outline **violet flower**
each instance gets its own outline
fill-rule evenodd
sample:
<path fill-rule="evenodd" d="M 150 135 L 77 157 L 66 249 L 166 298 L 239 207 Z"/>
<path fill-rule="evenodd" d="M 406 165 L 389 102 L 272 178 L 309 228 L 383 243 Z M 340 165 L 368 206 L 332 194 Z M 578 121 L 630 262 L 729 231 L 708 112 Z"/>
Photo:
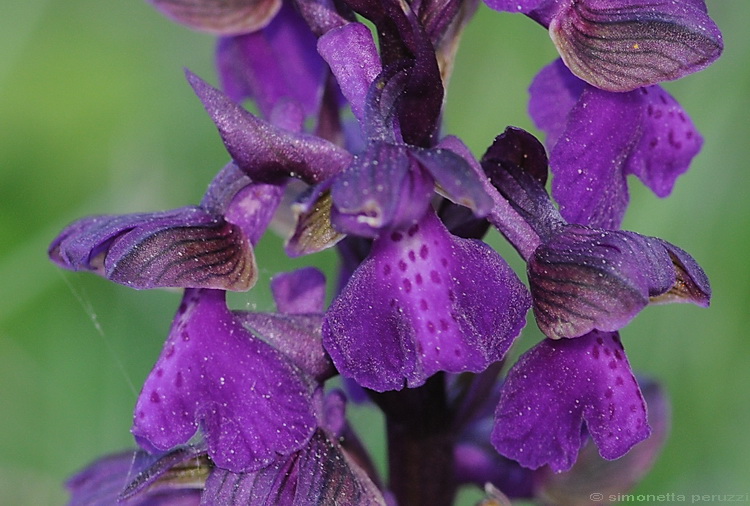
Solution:
<path fill-rule="evenodd" d="M 546 159 L 543 146 L 529 134 L 519 129 L 509 129 L 497 138 L 482 159 L 482 166 L 493 184 L 510 204 L 517 216 L 532 227 L 536 235 L 533 239 L 534 248 L 526 246 L 524 253 L 535 317 L 541 330 L 552 339 L 578 337 L 595 330 L 613 332 L 623 327 L 649 303 L 687 302 L 707 307 L 710 297 L 710 287 L 706 275 L 694 259 L 681 249 L 663 240 L 625 231 L 607 229 L 599 223 L 599 215 L 588 216 L 589 226 L 566 223 L 554 207 L 543 187 L 546 176 Z M 488 218 L 503 231 L 508 221 L 507 217 L 493 211 Z"/>

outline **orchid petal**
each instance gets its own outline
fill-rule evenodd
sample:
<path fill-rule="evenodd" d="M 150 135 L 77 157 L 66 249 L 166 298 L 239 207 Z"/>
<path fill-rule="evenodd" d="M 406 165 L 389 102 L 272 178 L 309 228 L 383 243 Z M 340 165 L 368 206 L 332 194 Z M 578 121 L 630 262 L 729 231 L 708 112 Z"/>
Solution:
<path fill-rule="evenodd" d="M 311 402 L 314 387 L 311 379 L 307 378 L 278 351 L 249 334 L 226 307 L 223 292 L 188 290 L 175 319 L 163 352 L 145 383 L 136 405 L 132 432 L 139 444 L 149 450 L 158 449 L 165 450 L 186 442 L 201 427 L 208 446 L 209 457 L 220 467 L 235 471 L 256 470 L 268 465 L 279 455 L 288 455 L 306 444 L 316 424 Z"/>
<path fill-rule="evenodd" d="M 324 344 L 341 374 L 353 378 L 361 385 L 379 391 L 419 386 L 437 371 L 459 372 L 484 370 L 489 364 L 500 359 L 523 327 L 529 300 L 525 289 L 512 271 L 497 254 L 481 242 L 452 237 L 431 211 L 417 226 L 378 237 L 369 256 L 354 273 L 345 288 L 329 309 L 323 327 Z"/>
<path fill-rule="evenodd" d="M 588 431 L 605 459 L 616 459 L 628 452 L 632 446 L 649 436 L 650 430 L 646 416 L 646 406 L 619 339 L 617 333 L 593 332 L 579 339 L 558 341 L 544 340 L 523 355 L 508 374 L 495 415 L 495 425 L 491 437 L 493 445 L 501 454 L 518 461 L 522 466 L 536 469 L 547 464 L 555 472 L 564 471 L 571 468 L 584 441 L 582 430 L 584 421 Z"/>
<path fill-rule="evenodd" d="M 215 123 L 230 154 L 238 166 L 256 181 L 267 182 L 277 182 L 287 177 L 297 177 L 309 183 L 319 182 L 337 173 L 349 164 L 351 156 L 347 151 L 329 142 L 315 136 L 304 134 L 299 134 L 278 128 L 252 115 L 230 99 L 223 93 L 209 85 L 193 74 L 188 72 L 187 78 Z"/>

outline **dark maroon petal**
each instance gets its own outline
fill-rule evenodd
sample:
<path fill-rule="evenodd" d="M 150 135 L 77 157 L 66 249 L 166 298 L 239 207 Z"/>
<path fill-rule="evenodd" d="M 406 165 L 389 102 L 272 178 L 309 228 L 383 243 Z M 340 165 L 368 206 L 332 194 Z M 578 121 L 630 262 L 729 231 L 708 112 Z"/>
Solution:
<path fill-rule="evenodd" d="M 223 35 L 245 33 L 257 30 L 265 26 L 281 7 L 282 0 L 198 0 L 191 2 L 187 2 L 176 0 L 149 0 L 155 7 L 168 17 L 197 30 Z"/>
<path fill-rule="evenodd" d="M 62 267 L 72 270 L 90 270 L 113 281 L 138 289 L 169 287 L 215 288 L 239 291 L 247 290 L 256 282 L 257 270 L 251 244 L 240 228 L 196 207 L 187 207 L 171 211 L 117 216 L 103 216 L 84 218 L 66 228 L 51 245 L 49 254 L 52 260 Z"/>
<path fill-rule="evenodd" d="M 529 300 L 525 289 L 512 271 L 497 254 L 481 242 L 452 237 L 431 211 L 417 226 L 383 235 L 376 240 L 371 253 L 355 272 L 327 313 L 323 328 L 324 344 L 340 372 L 368 388 L 383 391 L 419 386 L 437 371 L 459 372 L 484 370 L 489 364 L 500 359 L 523 327 Z"/>
<path fill-rule="evenodd" d="M 311 184 L 324 180 L 340 171 L 348 165 L 352 157 L 347 151 L 316 136 L 296 133 L 278 128 L 252 115 L 230 99 L 223 93 L 209 85 L 188 71 L 187 77 L 218 129 L 228 151 L 237 165 L 255 181 L 268 182 L 277 182 L 287 177 L 297 177 Z"/>
<path fill-rule="evenodd" d="M 501 454 L 518 461 L 523 466 L 536 469 L 547 464 L 555 472 L 564 471 L 571 468 L 584 441 L 583 424 L 597 445 L 600 453 L 606 459 L 616 459 L 628 452 L 632 446 L 649 436 L 650 430 L 646 417 L 646 406 L 619 339 L 617 333 L 593 332 L 578 339 L 555 341 L 546 339 L 524 354 L 510 371 L 501 392 L 501 398 L 495 414 L 495 425 L 491 437 L 493 445 Z"/>
<path fill-rule="evenodd" d="M 317 430 L 305 448 L 289 456 L 280 458 L 268 466 L 255 472 L 235 473 L 217 468 L 208 479 L 203 500 L 207 504 L 220 504 L 224 506 L 244 506 L 248 505 L 267 506 L 283 505 L 296 506 L 322 505 L 363 506 L 386 505 L 382 495 L 364 472 L 347 455 L 338 443 L 332 440 L 322 431 Z"/>
<path fill-rule="evenodd" d="M 318 50 L 330 67 L 344 95 L 350 103 L 354 116 L 359 120 L 360 124 L 364 124 L 364 114 L 365 100 L 370 86 L 382 70 L 381 62 L 370 31 L 366 26 L 360 23 L 351 23 L 330 31 L 321 37 L 318 42 Z"/>
<path fill-rule="evenodd" d="M 482 157 L 481 166 L 492 185 L 498 190 L 511 206 L 534 230 L 542 238 L 548 239 L 558 230 L 564 221 L 550 199 L 544 187 L 547 176 L 547 158 L 543 146 L 535 137 L 521 129 L 508 127 L 504 133 L 497 137 Z"/>
<path fill-rule="evenodd" d="M 264 118 L 270 119 L 274 108 L 282 101 L 294 101 L 308 117 L 317 114 L 320 108 L 326 74 L 325 63 L 316 51 L 316 38 L 290 1 L 285 3 L 267 27 L 253 33 L 219 39 L 216 58 L 222 90 L 234 101 L 240 103 L 247 98 L 254 99 Z"/>
<path fill-rule="evenodd" d="M 323 313 L 326 296 L 326 286 L 325 277 L 321 271 L 313 267 L 308 267 L 285 273 L 281 273 L 273 277 L 271 281 L 271 288 L 277 309 L 281 313 L 292 314 Z"/>
<path fill-rule="evenodd" d="M 343 173 L 336 177 L 331 189 L 333 204 L 331 219 L 336 229 L 344 233 L 367 237 L 376 237 L 381 231 L 410 226 L 416 223 L 425 212 L 433 193 L 434 181 L 422 171 L 410 155 L 410 147 L 403 145 L 395 145 L 382 142 L 373 142 L 368 147 L 367 151 L 356 159 Z"/>
<path fill-rule="evenodd" d="M 198 506 L 205 481 L 210 470 L 208 463 L 191 447 L 182 447 L 166 454 L 151 455 L 143 451 L 128 451 L 104 457 L 92 463 L 67 481 L 65 487 L 72 493 L 68 506 L 110 506 L 114 504 L 121 504 L 125 506 Z"/>
<path fill-rule="evenodd" d="M 316 425 L 311 401 L 314 390 L 314 383 L 285 358 L 283 354 L 250 334 L 228 310 L 224 301 L 224 292 L 187 290 L 162 353 L 145 383 L 136 405 L 132 432 L 141 446 L 151 450 L 156 449 L 165 450 L 188 441 L 200 427 L 207 443 L 209 456 L 220 467 L 235 471 L 256 470 L 268 465 L 279 455 L 288 455 L 304 446 Z"/>
<path fill-rule="evenodd" d="M 665 197 L 670 194 L 677 178 L 687 170 L 691 161 L 701 149 L 703 139 L 680 104 L 659 85 L 641 89 L 636 92 L 641 94 L 641 106 L 643 113 L 642 133 L 639 142 L 634 148 L 626 166 L 626 173 L 634 174 L 659 197 Z"/>
<path fill-rule="evenodd" d="M 545 466 L 538 470 L 535 479 L 538 488 L 537 496 L 544 498 L 546 504 L 589 504 L 593 493 L 600 494 L 602 498 L 624 494 L 648 472 L 657 458 L 668 433 L 670 413 L 668 399 L 660 386 L 652 381 L 638 378 L 641 390 L 648 407 L 648 422 L 652 430 L 651 436 L 637 444 L 625 455 L 615 460 L 605 460 L 598 453 L 594 444 L 584 445 L 574 466 L 568 472 L 556 473 Z"/>
<path fill-rule="evenodd" d="M 664 247 L 655 239 L 628 232 L 596 230 L 572 225 L 553 240 L 537 248 L 527 266 L 531 294 L 534 300 L 534 312 L 540 329 L 551 339 L 578 337 L 595 329 L 609 331 L 619 330 L 649 303 L 649 297 L 667 292 L 676 280 L 672 262 Z"/>
<path fill-rule="evenodd" d="M 704 68 L 718 58 L 723 48 L 721 33 L 706 12 L 704 0 L 685 0 L 678 2 L 671 0 L 581 0 L 568 3 L 553 17 L 549 26 L 550 34 L 567 66 L 580 78 L 601 89 L 618 92 L 629 91 L 668 80 L 673 80 Z"/>

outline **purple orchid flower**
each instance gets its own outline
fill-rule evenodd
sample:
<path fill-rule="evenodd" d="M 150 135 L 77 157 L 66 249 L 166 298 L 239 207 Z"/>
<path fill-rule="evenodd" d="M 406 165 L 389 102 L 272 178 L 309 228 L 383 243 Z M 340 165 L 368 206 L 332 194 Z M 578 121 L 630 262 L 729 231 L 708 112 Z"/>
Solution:
<path fill-rule="evenodd" d="M 398 99 L 408 91 L 408 68 L 395 65 L 384 70 L 372 81 L 373 71 L 355 67 L 350 59 L 342 56 L 347 48 L 355 48 L 365 56 L 360 60 L 378 62 L 370 36 L 361 25 L 352 24 L 327 34 L 319 44 L 369 140 L 367 149 L 329 183 L 332 226 L 343 233 L 375 239 L 369 255 L 355 271 L 327 313 L 324 325 L 324 343 L 340 373 L 377 392 L 417 386 L 438 371 L 479 371 L 501 358 L 523 326 L 527 300 L 525 290 L 503 260 L 480 242 L 452 237 L 429 206 L 436 182 L 450 199 L 474 210 L 480 216 L 487 213 L 491 204 L 478 177 L 463 157 L 448 149 L 418 147 L 401 142 L 399 125 L 406 122 L 399 112 Z M 477 311 L 487 293 L 492 295 L 494 302 Z"/>
<path fill-rule="evenodd" d="M 558 59 L 539 73 L 530 87 L 530 113 L 537 126 L 547 134 L 546 144 L 551 147 L 550 168 L 553 173 L 552 194 L 560 206 L 560 212 L 569 222 L 585 224 L 588 216 L 607 228 L 619 228 L 629 201 L 626 175 L 634 174 L 658 196 L 663 198 L 670 194 L 677 178 L 687 170 L 691 161 L 701 148 L 702 138 L 682 107 L 661 86 L 651 86 L 624 93 L 612 93 L 595 88 L 574 76 Z"/>
<path fill-rule="evenodd" d="M 572 0 L 484 0 L 487 5 L 496 10 L 524 13 L 548 29 L 557 49 L 565 63 L 575 75 L 597 88 L 615 92 L 630 91 L 664 81 L 677 79 L 706 67 L 718 58 L 723 48 L 721 32 L 708 15 L 704 0 Z"/>
<path fill-rule="evenodd" d="M 587 217 L 588 226 L 566 223 L 554 207 L 543 187 L 547 164 L 543 146 L 531 135 L 519 129 L 509 129 L 497 138 L 482 159 L 482 166 L 492 183 L 515 210 L 517 218 L 527 222 L 535 231 L 535 247 L 525 247 L 522 253 L 527 262 L 527 271 L 535 316 L 541 330 L 552 339 L 580 337 L 594 330 L 614 332 L 626 324 L 649 303 L 688 302 L 707 307 L 710 297 L 710 287 L 706 275 L 694 259 L 681 249 L 663 240 L 630 232 L 604 228 L 597 220 L 599 215 Z M 508 219 L 494 212 L 487 218 L 502 231 Z"/>
<path fill-rule="evenodd" d="M 253 182 L 234 165 L 229 163 L 219 174 L 209 188 L 201 204 L 163 212 L 94 216 L 81 219 L 66 227 L 51 244 L 48 255 L 59 266 L 73 271 L 88 270 L 116 282 L 138 289 L 161 287 L 209 288 L 239 291 L 248 290 L 255 282 L 258 274 L 252 247 L 267 226 L 281 197 L 281 189 L 276 186 Z"/>

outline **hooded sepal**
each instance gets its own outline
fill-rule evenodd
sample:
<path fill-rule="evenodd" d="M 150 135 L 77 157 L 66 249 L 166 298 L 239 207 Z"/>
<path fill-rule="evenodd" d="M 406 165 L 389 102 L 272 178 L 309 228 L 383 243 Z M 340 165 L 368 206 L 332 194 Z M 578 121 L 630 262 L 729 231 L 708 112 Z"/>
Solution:
<path fill-rule="evenodd" d="M 191 2 L 184 2 L 177 0 L 149 0 L 153 5 L 166 16 L 178 22 L 196 30 L 221 35 L 227 35 L 252 32 L 261 29 L 275 16 L 282 4 L 282 0 L 198 0 Z"/>
<path fill-rule="evenodd" d="M 243 291 L 253 286 L 258 275 L 251 243 L 241 228 L 199 207 L 192 206 L 169 211 L 123 215 L 107 215 L 84 218 L 66 227 L 50 246 L 49 257 L 60 266 L 73 271 L 88 270 L 121 284 L 138 289 L 166 287 L 207 288 Z"/>
<path fill-rule="evenodd" d="M 562 58 L 574 74 L 599 89 L 616 92 L 623 92 L 679 78 L 705 68 L 719 57 L 724 47 L 720 31 L 708 15 L 703 0 L 684 0 L 677 2 L 669 0 L 578 0 L 573 2 L 557 1 L 560 8 L 550 21 L 549 28 L 550 34 Z"/>
<path fill-rule="evenodd" d="M 381 493 L 362 469 L 358 467 L 337 442 L 319 428 L 305 447 L 290 455 L 279 457 L 268 466 L 253 472 L 237 473 L 218 468 L 212 473 L 207 482 L 202 504 L 219 504 L 227 506 L 241 506 L 250 505 L 269 506 L 282 504 L 292 506 L 305 506 L 315 504 L 339 504 L 343 506 L 386 506 Z"/>
<path fill-rule="evenodd" d="M 681 297 L 680 301 L 706 306 L 710 297 L 710 288 L 705 274 L 694 259 L 678 248 L 662 240 L 624 231 L 607 231 L 567 224 L 557 236 L 538 247 L 528 261 L 527 270 L 537 324 L 547 336 L 554 339 L 579 337 L 594 330 L 614 331 L 623 327 L 653 299 L 665 296 L 665 302 Z"/>
<path fill-rule="evenodd" d="M 205 457 L 205 453 L 200 447 L 186 446 L 177 448 L 169 452 L 153 455 L 141 450 L 123 452 L 107 456 L 99 459 L 77 473 L 66 482 L 66 487 L 71 494 L 68 506 L 110 506 L 115 503 L 125 506 L 162 505 L 198 506 L 206 479 L 212 467 Z"/>

